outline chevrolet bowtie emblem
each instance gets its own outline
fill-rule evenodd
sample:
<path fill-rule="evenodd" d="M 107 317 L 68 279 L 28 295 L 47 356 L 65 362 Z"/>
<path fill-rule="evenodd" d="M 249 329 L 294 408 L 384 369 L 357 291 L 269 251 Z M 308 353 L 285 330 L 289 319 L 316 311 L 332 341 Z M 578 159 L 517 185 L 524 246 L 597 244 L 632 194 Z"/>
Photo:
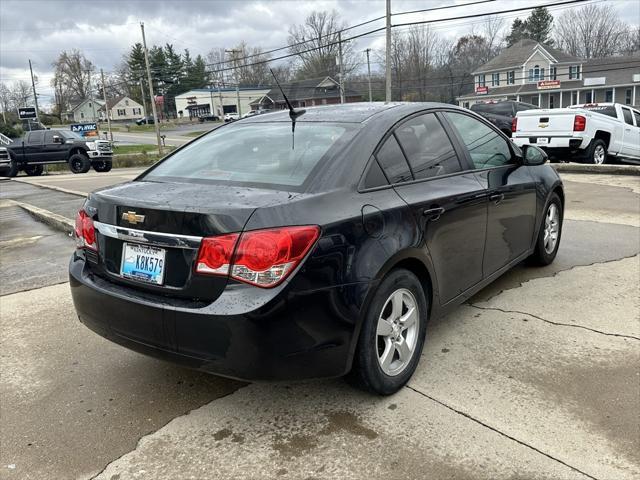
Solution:
<path fill-rule="evenodd" d="M 127 212 L 123 212 L 122 215 L 122 219 L 128 222 L 128 223 L 135 224 L 144 222 L 146 216 L 142 215 L 138 215 L 135 211 L 129 211 Z"/>
<path fill-rule="evenodd" d="M 540 128 L 547 128 L 548 126 L 548 124 L 544 123 L 542 123 L 537 126 Z"/>

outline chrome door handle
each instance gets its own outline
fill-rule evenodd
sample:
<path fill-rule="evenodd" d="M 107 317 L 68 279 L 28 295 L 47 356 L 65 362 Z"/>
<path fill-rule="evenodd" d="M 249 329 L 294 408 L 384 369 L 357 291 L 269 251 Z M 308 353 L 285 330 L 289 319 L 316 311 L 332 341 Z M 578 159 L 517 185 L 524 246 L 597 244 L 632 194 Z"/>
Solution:
<path fill-rule="evenodd" d="M 434 221 L 438 220 L 440 217 L 445 211 L 445 209 L 441 207 L 433 207 L 435 208 L 426 209 L 423 211 L 423 215 L 430 218 L 429 219 L 429 220 Z"/>
<path fill-rule="evenodd" d="M 502 193 L 498 193 L 490 195 L 489 199 L 496 204 L 499 204 L 504 198 L 504 194 Z"/>

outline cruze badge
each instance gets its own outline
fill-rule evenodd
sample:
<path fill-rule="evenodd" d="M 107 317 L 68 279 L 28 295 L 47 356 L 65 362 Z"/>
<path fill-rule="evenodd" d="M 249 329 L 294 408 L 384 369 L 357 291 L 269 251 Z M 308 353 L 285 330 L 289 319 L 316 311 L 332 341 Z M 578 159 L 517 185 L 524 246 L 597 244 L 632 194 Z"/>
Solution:
<path fill-rule="evenodd" d="M 131 224 L 135 224 L 144 222 L 146 216 L 137 214 L 136 213 L 135 211 L 129 211 L 127 212 L 123 212 L 122 215 L 122 219 L 126 221 Z"/>

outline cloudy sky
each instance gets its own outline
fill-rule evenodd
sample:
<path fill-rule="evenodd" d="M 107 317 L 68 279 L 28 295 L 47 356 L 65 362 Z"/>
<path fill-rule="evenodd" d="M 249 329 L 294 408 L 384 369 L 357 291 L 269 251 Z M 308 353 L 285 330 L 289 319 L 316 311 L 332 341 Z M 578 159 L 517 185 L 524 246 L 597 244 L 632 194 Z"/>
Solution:
<path fill-rule="evenodd" d="M 313 10 L 336 10 L 349 26 L 384 15 L 385 0 L 261 0 L 175 0 L 171 1 L 155 0 L 0 0 L 0 82 L 9 83 L 18 80 L 29 80 L 28 59 L 32 60 L 39 81 L 37 87 L 42 105 L 51 104 L 53 90 L 50 85 L 52 70 L 51 64 L 62 50 L 81 49 L 99 70 L 112 71 L 132 45 L 141 40 L 139 22 L 144 22 L 148 45 L 170 43 L 180 50 L 188 48 L 193 55 L 206 53 L 213 48 L 231 47 L 243 40 L 250 45 L 270 49 L 286 45 L 289 26 L 300 23 Z M 562 0 L 499 0 L 465 7 L 461 6 L 478 0 L 392 0 L 392 13 L 450 5 L 460 5 L 455 8 L 431 12 L 394 16 L 393 23 L 451 17 L 553 3 Z M 436 23 L 432 27 L 442 36 L 453 39 L 467 33 L 483 21 L 479 18 Z M 627 23 L 640 23 L 640 2 L 636 0 L 589 0 L 589 3 L 611 3 Z M 356 51 L 368 48 L 384 48 L 384 31 L 357 40 Z M 384 25 L 384 19 L 348 32 L 358 34 Z M 516 16 L 525 17 L 529 12 L 501 14 L 508 26 Z M 558 16 L 572 6 L 550 7 L 551 14 Z"/>

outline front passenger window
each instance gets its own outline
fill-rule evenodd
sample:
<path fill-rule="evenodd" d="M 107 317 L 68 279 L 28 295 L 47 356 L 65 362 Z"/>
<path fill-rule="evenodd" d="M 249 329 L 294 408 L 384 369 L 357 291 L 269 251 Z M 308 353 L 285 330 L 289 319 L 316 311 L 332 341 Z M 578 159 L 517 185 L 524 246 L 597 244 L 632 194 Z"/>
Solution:
<path fill-rule="evenodd" d="M 445 112 L 446 117 L 454 126 L 458 132 L 469 152 L 473 163 L 476 169 L 482 169 L 505 165 L 512 163 L 512 153 L 506 140 L 494 130 L 479 120 L 467 115 L 451 112 Z"/>

